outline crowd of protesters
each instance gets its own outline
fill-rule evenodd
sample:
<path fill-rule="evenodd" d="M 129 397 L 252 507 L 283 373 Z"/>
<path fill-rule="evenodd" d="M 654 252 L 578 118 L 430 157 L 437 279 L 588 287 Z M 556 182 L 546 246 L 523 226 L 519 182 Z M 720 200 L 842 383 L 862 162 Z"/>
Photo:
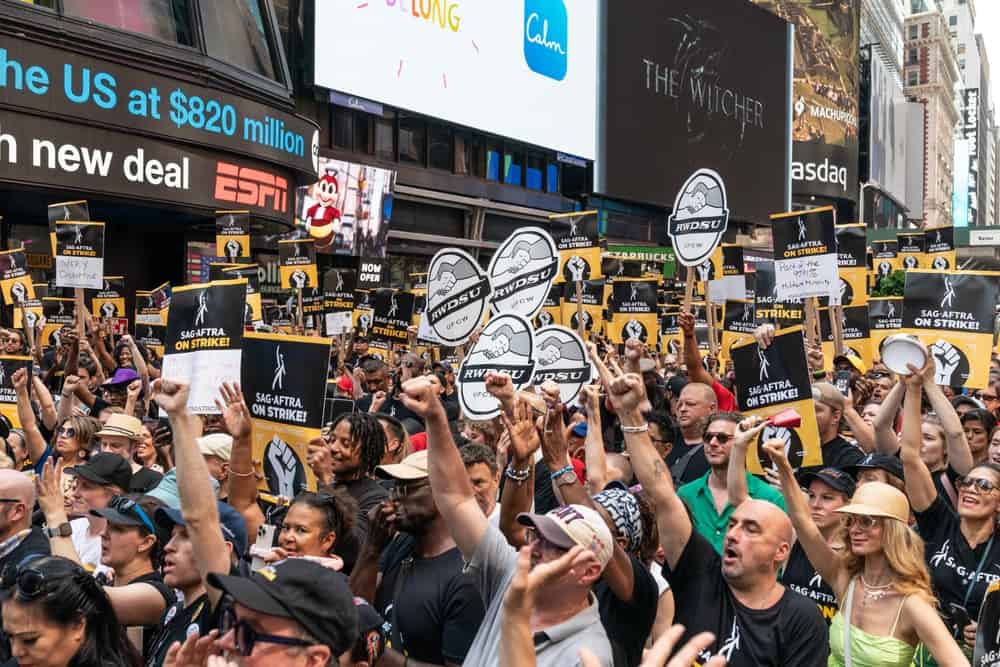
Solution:
<path fill-rule="evenodd" d="M 0 568 L 3 617 L 0 666 L 247 666 L 596 665 L 626 667 L 661 665 L 967 665 L 977 638 L 979 611 L 990 584 L 1000 580 L 1000 542 L 994 539 L 1000 507 L 1000 363 L 990 366 L 990 387 L 973 393 L 934 384 L 933 361 L 900 376 L 847 355 L 826 360 L 817 348 L 807 354 L 823 464 L 794 470 L 782 439 L 763 438 L 765 421 L 737 412 L 733 371 L 701 356 L 691 315 L 681 314 L 682 355 L 662 354 L 634 339 L 621 346 L 587 343 L 598 378 L 569 406 L 550 383 L 520 392 L 504 373 L 488 373 L 485 387 L 501 406 L 501 416 L 486 422 L 464 419 L 458 403 L 453 364 L 406 353 L 385 359 L 371 352 L 362 334 L 332 348 L 329 375 L 338 395 L 355 401 L 306 446 L 318 487 L 286 499 L 261 492 L 261 462 L 253 460 L 252 421 L 238 385 L 221 385 L 217 416 L 194 416 L 187 411 L 188 386 L 159 379 L 159 360 L 127 335 L 116 341 L 93 321 L 62 332 L 55 347 L 37 346 L 31 331 L 3 330 L 3 353 L 32 355 L 35 370 L 13 373 L 19 429 L 0 419 Z M 770 464 L 762 477 L 747 472 L 747 455 L 756 441 Z M 828 381 L 838 369 L 852 376 L 847 395 Z M 755 333 L 759 346 L 771 345 L 775 330 L 765 325 Z"/>

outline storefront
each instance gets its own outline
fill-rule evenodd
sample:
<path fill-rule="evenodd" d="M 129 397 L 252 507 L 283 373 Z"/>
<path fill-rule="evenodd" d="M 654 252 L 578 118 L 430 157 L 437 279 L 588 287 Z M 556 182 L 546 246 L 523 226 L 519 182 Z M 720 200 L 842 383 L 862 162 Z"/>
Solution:
<path fill-rule="evenodd" d="M 296 187 L 315 181 L 319 139 L 317 124 L 294 113 L 294 98 L 272 5 L 268 0 L 250 0 L 234 4 L 136 2 L 120 14 L 101 3 L 0 1 L 0 214 L 3 218 L 1 242 L 7 247 L 26 245 L 36 267 L 46 265 L 48 204 L 70 200 L 88 200 L 91 218 L 108 223 L 105 274 L 127 276 L 127 294 L 167 281 L 177 284 L 190 281 L 192 244 L 212 240 L 215 209 L 249 209 L 255 233 L 261 240 L 293 226 Z"/>

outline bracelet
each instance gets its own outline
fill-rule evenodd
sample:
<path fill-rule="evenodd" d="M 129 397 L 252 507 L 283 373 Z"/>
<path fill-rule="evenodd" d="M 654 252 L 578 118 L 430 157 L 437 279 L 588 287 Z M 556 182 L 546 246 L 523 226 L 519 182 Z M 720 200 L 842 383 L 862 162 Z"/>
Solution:
<path fill-rule="evenodd" d="M 553 472 L 551 472 L 550 477 L 553 479 L 557 479 L 563 475 L 567 473 L 576 473 L 572 465 L 567 465 Z"/>
<path fill-rule="evenodd" d="M 824 380 L 827 376 L 827 372 L 823 370 L 819 370 L 817 371 L 813 371 L 812 378 L 816 380 Z"/>
<path fill-rule="evenodd" d="M 622 425 L 621 428 L 622 432 L 626 434 L 635 433 L 643 433 L 648 432 L 648 424 L 645 424 L 637 426 L 630 426 Z"/>
<path fill-rule="evenodd" d="M 229 473 L 235 476 L 244 478 L 249 477 L 256 475 L 256 471 L 252 468 L 249 472 L 241 473 L 236 471 L 231 468 L 229 471 Z"/>
<path fill-rule="evenodd" d="M 531 467 L 519 470 L 515 469 L 509 463 L 504 472 L 506 477 L 519 484 L 525 482 L 530 476 L 532 471 Z"/>

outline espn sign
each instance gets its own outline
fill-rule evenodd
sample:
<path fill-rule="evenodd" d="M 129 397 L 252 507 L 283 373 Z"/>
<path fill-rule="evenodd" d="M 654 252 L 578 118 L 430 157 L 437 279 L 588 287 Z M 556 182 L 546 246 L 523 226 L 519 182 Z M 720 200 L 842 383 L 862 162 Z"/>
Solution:
<path fill-rule="evenodd" d="M 288 213 L 288 198 L 289 188 L 287 179 L 262 170 L 245 167 L 230 163 L 218 162 L 216 175 L 214 196 L 217 200 L 231 204 L 272 210 L 284 214 Z"/>

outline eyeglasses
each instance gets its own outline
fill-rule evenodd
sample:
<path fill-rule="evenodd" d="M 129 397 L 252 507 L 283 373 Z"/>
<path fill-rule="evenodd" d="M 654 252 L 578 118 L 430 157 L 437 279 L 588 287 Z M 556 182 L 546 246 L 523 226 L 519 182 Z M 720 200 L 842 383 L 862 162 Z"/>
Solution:
<path fill-rule="evenodd" d="M 392 496 L 403 500 L 429 485 L 427 481 L 422 481 L 420 482 L 401 484 L 397 482 L 392 491 Z"/>
<path fill-rule="evenodd" d="M 239 619 L 234 608 L 227 608 L 221 621 L 220 628 L 221 635 L 226 635 L 229 631 L 234 631 L 234 643 L 241 656 L 247 657 L 253 653 L 255 646 L 258 642 L 300 647 L 311 646 L 316 643 L 300 638 L 258 633 L 252 628 L 247 621 Z"/>
<path fill-rule="evenodd" d="M 144 525 L 152 535 L 156 533 L 154 525 L 146 513 L 140 505 L 131 499 L 124 496 L 115 496 L 110 501 L 107 507 L 124 514 L 125 513 L 132 512 Z"/>
<path fill-rule="evenodd" d="M 956 485 L 961 489 L 968 489 L 974 486 L 979 492 L 988 493 L 998 489 L 998 486 L 989 480 L 967 476 L 957 480 Z"/>
<path fill-rule="evenodd" d="M 74 438 L 76 435 L 76 430 L 71 427 L 65 427 L 57 429 L 57 436 L 64 436 L 68 438 Z"/>
<path fill-rule="evenodd" d="M 718 440 L 719 443 L 723 445 L 727 444 L 734 437 L 730 435 L 723 433 L 712 433 L 706 432 L 704 435 L 703 440 L 705 444 L 709 444 L 714 439 Z"/>
<path fill-rule="evenodd" d="M 862 529 L 867 531 L 871 530 L 880 524 L 880 519 L 876 517 L 861 515 L 848 515 L 844 525 L 849 529 L 856 525 Z"/>
<path fill-rule="evenodd" d="M 999 397 L 995 394 L 985 394 L 985 393 L 980 395 L 981 399 L 985 401 L 997 401 Z"/>

